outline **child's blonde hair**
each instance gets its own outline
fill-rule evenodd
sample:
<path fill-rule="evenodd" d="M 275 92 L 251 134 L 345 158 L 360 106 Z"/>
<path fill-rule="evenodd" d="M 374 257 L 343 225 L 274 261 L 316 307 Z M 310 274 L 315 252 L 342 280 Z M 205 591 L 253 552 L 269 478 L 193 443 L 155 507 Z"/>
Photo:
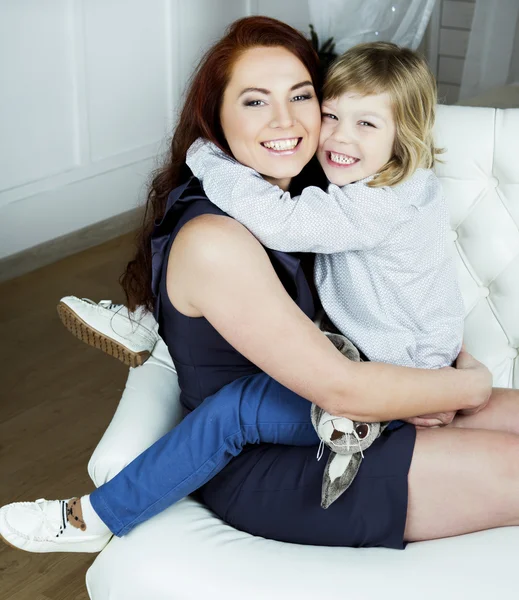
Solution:
<path fill-rule="evenodd" d="M 354 92 L 364 95 L 388 93 L 391 99 L 392 107 L 396 128 L 393 156 L 380 172 L 368 185 L 374 187 L 396 185 L 414 173 L 417 168 L 432 168 L 435 163 L 435 155 L 444 151 L 434 146 L 432 130 L 434 124 L 437 99 L 436 81 L 427 64 L 426 60 L 411 49 L 401 47 L 389 42 L 361 43 L 348 50 L 333 63 L 327 75 L 323 90 L 324 100 L 338 97 L 347 92 Z"/>

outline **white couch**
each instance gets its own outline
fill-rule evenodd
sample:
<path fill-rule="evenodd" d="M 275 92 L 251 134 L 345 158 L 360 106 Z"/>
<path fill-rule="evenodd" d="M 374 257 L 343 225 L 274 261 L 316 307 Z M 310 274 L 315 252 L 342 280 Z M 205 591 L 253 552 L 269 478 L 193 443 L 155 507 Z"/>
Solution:
<path fill-rule="evenodd" d="M 189 497 L 139 527 L 123 538 L 114 538 L 87 572 L 87 587 L 92 600 L 158 600 L 245 599 L 249 600 L 338 598 L 344 596 L 361 600 L 381 599 L 482 599 L 517 596 L 517 568 L 519 564 L 519 528 L 504 528 L 448 539 L 410 544 L 405 550 L 330 548 L 286 544 L 257 537 L 233 529 Z M 437 143 L 448 149 L 437 169 L 450 204 L 453 248 L 456 255 L 466 310 L 466 343 L 470 351 L 493 371 L 495 385 L 519 388 L 519 109 L 501 110 L 440 105 L 437 122 Z M 157 365 L 156 391 L 133 389 L 123 397 L 113 420 L 90 461 L 89 471 L 95 484 L 100 485 L 173 426 L 179 419 L 178 388 L 174 371 Z M 169 361 L 166 349 L 162 347 L 164 361 Z M 163 393 L 166 382 L 171 395 Z"/>

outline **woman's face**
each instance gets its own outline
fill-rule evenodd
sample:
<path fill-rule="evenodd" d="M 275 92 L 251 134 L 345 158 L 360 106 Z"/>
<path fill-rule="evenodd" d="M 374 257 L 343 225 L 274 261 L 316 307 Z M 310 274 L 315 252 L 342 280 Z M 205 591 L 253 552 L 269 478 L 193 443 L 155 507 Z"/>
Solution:
<path fill-rule="evenodd" d="M 229 83 L 224 94 L 220 116 L 224 135 L 236 160 L 254 169 L 270 182 L 286 190 L 292 177 L 298 174 L 314 155 L 318 145 L 321 117 L 319 104 L 311 80 L 311 76 L 301 61 L 284 47 L 258 47 L 246 51 L 235 63 Z"/>

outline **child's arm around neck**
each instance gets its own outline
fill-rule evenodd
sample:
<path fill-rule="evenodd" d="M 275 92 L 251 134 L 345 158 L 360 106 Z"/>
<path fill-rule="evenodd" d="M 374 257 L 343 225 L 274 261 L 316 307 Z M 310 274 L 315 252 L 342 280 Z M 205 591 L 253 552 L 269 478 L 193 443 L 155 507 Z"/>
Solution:
<path fill-rule="evenodd" d="M 289 193 L 269 183 L 256 172 L 231 158 L 209 141 L 197 140 L 187 153 L 187 164 L 200 180 L 209 199 L 221 209 L 247 227 L 263 245 L 276 250 L 291 252 L 310 252 L 328 254 L 356 250 L 370 249 L 381 243 L 404 217 L 405 204 L 388 187 L 372 188 L 360 182 L 340 188 L 330 183 L 327 193 L 315 186 L 305 188 L 301 196 L 292 198 Z"/>

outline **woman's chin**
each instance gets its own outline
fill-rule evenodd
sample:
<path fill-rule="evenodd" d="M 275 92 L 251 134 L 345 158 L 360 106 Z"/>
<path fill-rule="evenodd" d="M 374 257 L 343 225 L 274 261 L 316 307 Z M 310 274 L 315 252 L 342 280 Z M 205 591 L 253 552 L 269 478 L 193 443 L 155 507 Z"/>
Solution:
<path fill-rule="evenodd" d="M 290 179 L 296 176 L 301 172 L 308 161 L 304 162 L 305 163 L 299 162 L 294 164 L 288 165 L 284 165 L 283 168 L 273 169 L 265 169 L 265 172 L 261 173 L 262 177 L 271 182 L 274 180 L 283 180 Z"/>

